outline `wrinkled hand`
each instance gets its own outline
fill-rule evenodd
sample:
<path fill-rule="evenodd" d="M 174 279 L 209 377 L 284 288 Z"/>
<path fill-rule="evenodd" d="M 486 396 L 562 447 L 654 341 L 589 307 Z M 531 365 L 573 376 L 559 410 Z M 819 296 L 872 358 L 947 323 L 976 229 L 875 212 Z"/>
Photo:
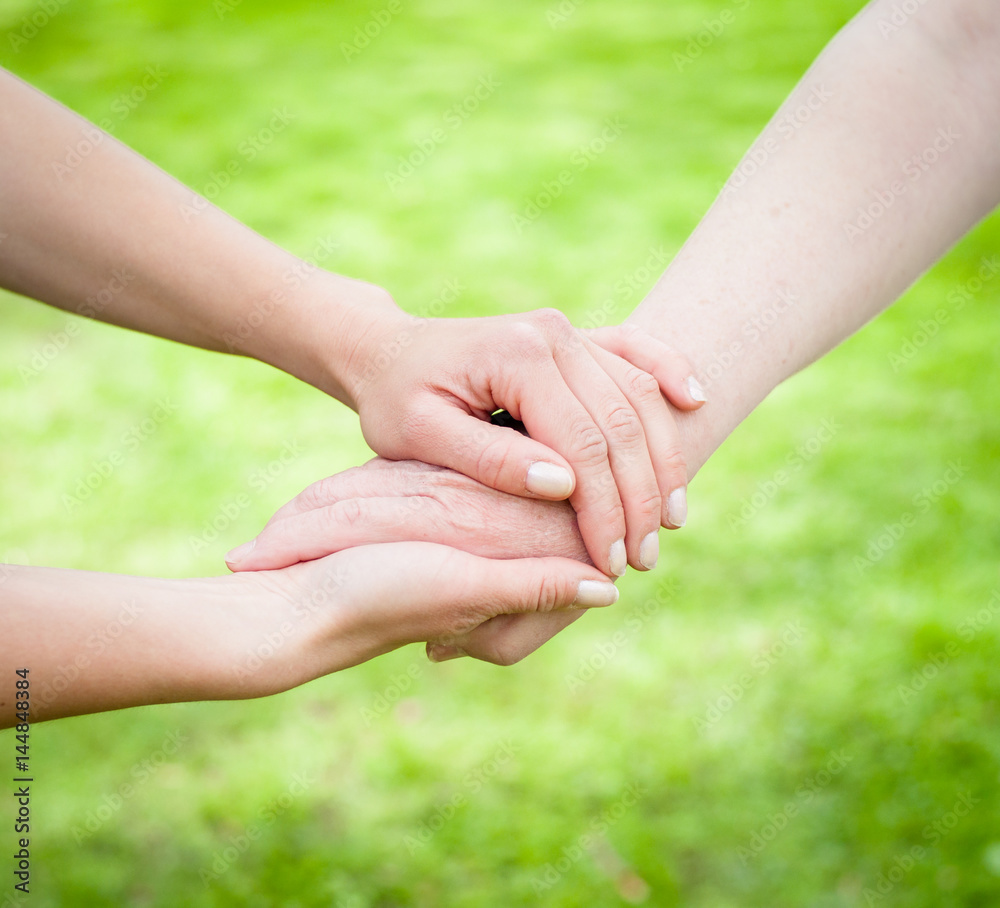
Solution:
<path fill-rule="evenodd" d="M 629 563 L 639 569 L 651 569 L 657 560 L 659 526 L 680 527 L 686 518 L 686 471 L 675 423 L 664 396 L 679 409 L 696 409 L 704 399 L 687 361 L 664 344 L 633 328 L 610 328 L 587 334 L 578 331 L 556 310 L 477 319 L 419 319 L 382 307 L 356 335 L 355 348 L 341 381 L 358 413 L 366 440 L 377 453 L 392 460 L 414 459 L 451 468 L 495 489 L 515 495 L 552 500 L 569 499 L 577 513 L 582 535 L 593 563 L 606 573 L 621 576 Z M 489 416 L 502 408 L 526 426 L 527 435 L 489 424 Z"/>
<path fill-rule="evenodd" d="M 391 462 L 379 458 L 311 485 L 274 515 L 239 561 L 229 561 L 233 571 L 269 571 L 339 552 L 348 557 L 358 550 L 350 547 L 405 541 L 439 542 L 478 556 L 507 559 L 555 556 L 590 563 L 573 510 L 567 503 L 525 499 L 499 492 L 456 472 L 414 461 Z M 527 615 L 500 615 L 450 639 L 442 633 L 428 647 L 428 654 L 437 661 L 464 654 L 498 664 L 511 664 L 522 659 L 582 614 L 578 609 Z M 405 577 L 405 567 L 386 558 L 374 569 L 387 578 L 402 577 L 403 597 L 424 595 L 413 579 Z"/>

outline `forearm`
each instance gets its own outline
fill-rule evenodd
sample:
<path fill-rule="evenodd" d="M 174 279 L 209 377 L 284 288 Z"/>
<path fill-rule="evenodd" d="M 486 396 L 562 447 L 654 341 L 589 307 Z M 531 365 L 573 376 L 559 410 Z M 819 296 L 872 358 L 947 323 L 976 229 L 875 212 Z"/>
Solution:
<path fill-rule="evenodd" d="M 238 577 L 191 580 L 168 580 L 46 568 L 2 566 L 0 593 L 0 728 L 14 724 L 14 670 L 27 669 L 30 683 L 31 721 L 158 703 L 224 698 L 242 695 L 231 667 L 244 630 L 257 615 L 252 585 Z"/>
<path fill-rule="evenodd" d="M 701 224 L 643 304 L 628 319 L 688 354 L 712 403 L 702 411 L 678 416 L 691 475 L 775 385 L 821 356 L 896 299 L 942 253 L 1000 201 L 1000 43 L 996 13 L 989 2 L 930 3 L 894 31 L 886 28 L 894 5 L 888 1 L 867 7 L 825 50 L 748 153 Z"/>
<path fill-rule="evenodd" d="M 322 271 L 287 253 L 205 201 L 133 151 L 46 96 L 0 68 L 0 235 L 0 285 L 63 309 L 204 348 L 249 355 L 289 372 L 350 403 L 340 376 L 370 309 L 389 308 L 388 296 L 367 285 Z"/>

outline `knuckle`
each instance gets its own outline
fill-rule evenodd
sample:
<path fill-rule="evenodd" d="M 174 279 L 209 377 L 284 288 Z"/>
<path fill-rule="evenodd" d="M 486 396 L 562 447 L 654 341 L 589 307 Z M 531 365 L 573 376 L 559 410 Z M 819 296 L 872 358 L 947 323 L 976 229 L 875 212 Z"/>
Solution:
<path fill-rule="evenodd" d="M 615 402 L 606 416 L 605 422 L 608 433 L 614 436 L 616 442 L 632 445 L 643 440 L 644 435 L 639 417 L 631 407 L 625 402 Z"/>
<path fill-rule="evenodd" d="M 355 529 L 364 523 L 366 515 L 366 509 L 360 499 L 351 498 L 339 502 L 323 510 L 325 527 L 331 529 L 346 527 L 350 529 Z"/>
<path fill-rule="evenodd" d="M 655 402 L 663 402 L 660 394 L 659 383 L 652 375 L 636 367 L 630 367 L 625 377 L 626 392 L 634 399 L 644 403 Z"/>
<path fill-rule="evenodd" d="M 673 447 L 660 455 L 660 461 L 664 468 L 673 476 L 683 477 L 686 481 L 686 460 L 680 447 Z"/>
<path fill-rule="evenodd" d="M 565 599 L 565 586 L 560 577 L 550 576 L 544 576 L 539 586 L 533 604 L 537 612 L 550 612 L 557 608 Z"/>
<path fill-rule="evenodd" d="M 634 502 L 635 506 L 639 513 L 651 519 L 658 518 L 661 511 L 662 503 L 662 499 L 654 484 L 653 490 L 646 492 L 641 492 Z"/>
<path fill-rule="evenodd" d="M 536 310 L 530 313 L 532 320 L 543 330 L 564 331 L 573 328 L 567 316 L 561 311 L 555 308 L 548 307 Z"/>
<path fill-rule="evenodd" d="M 522 320 L 515 320 L 505 329 L 507 339 L 519 356 L 531 359 L 540 359 L 550 356 L 550 346 L 542 330 L 533 323 Z"/>
<path fill-rule="evenodd" d="M 507 474 L 514 456 L 507 440 L 497 438 L 491 440 L 480 450 L 476 459 L 476 475 L 482 483 L 494 488 L 502 477 Z"/>
<path fill-rule="evenodd" d="M 329 505 L 336 500 L 336 480 L 340 477 L 332 476 L 318 481 L 307 487 L 300 495 L 300 500 L 307 510 L 314 510 Z"/>
<path fill-rule="evenodd" d="M 608 458 L 608 447 L 606 439 L 596 425 L 588 424 L 575 427 L 572 432 L 577 459 L 586 466 L 596 466 L 606 463 Z"/>

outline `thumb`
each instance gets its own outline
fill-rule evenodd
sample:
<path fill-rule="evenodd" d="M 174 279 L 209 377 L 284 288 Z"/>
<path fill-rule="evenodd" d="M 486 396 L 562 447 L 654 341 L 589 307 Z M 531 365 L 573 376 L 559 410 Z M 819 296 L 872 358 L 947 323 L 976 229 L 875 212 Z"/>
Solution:
<path fill-rule="evenodd" d="M 497 490 L 520 496 L 556 500 L 568 499 L 575 487 L 575 478 L 569 463 L 549 447 L 511 428 L 493 425 L 468 413 L 456 406 L 441 401 L 433 404 L 433 432 L 422 432 L 419 438 L 409 439 L 412 449 L 407 453 L 411 458 L 453 469 Z"/>
<path fill-rule="evenodd" d="M 435 662 L 467 653 L 500 664 L 513 664 L 558 630 L 555 626 L 542 636 L 532 634 L 533 645 L 527 646 L 521 634 L 491 633 L 481 642 L 488 645 L 473 647 L 474 652 L 464 648 L 471 628 L 480 628 L 499 616 L 531 616 L 548 628 L 552 619 L 561 627 L 573 620 L 571 615 L 573 611 L 613 605 L 619 598 L 618 590 L 608 578 L 595 569 L 574 560 L 556 557 L 500 560 L 465 555 L 466 562 L 461 583 L 452 588 L 452 598 L 459 601 L 464 614 L 460 623 L 468 629 L 459 635 L 443 635 L 429 641 L 428 653 Z M 556 613 L 567 615 L 568 621 L 557 620 Z"/>

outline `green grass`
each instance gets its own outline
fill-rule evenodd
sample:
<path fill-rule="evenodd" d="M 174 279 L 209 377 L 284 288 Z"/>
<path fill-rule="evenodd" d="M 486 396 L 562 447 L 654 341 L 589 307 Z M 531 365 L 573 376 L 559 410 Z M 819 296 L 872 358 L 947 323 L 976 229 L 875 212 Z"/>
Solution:
<path fill-rule="evenodd" d="M 622 605 L 587 619 L 511 670 L 466 661 L 431 667 L 416 646 L 267 701 L 157 707 L 57 722 L 35 728 L 35 906 L 614 906 L 629 897 L 659 906 L 988 906 L 1000 902 L 998 614 L 961 626 L 992 598 L 1000 549 L 996 344 L 997 277 L 913 357 L 895 370 L 889 356 L 998 249 L 1000 222 L 994 217 L 965 239 L 895 307 L 817 366 L 782 387 L 735 435 L 693 485 L 691 526 L 669 538 L 658 575 L 625 579 Z M 221 206 L 302 255 L 325 236 L 338 244 L 325 266 L 386 285 L 405 308 L 420 310 L 452 279 L 466 288 L 449 313 L 471 315 L 555 305 L 582 319 L 659 247 L 675 253 L 759 128 L 858 2 L 727 4 L 641 0 L 581 4 L 553 27 L 541 3 L 408 2 L 372 44 L 347 61 L 340 48 L 380 5 L 242 1 L 221 19 L 211 2 L 69 2 L 16 54 L 8 41 L 37 5 L 9 2 L 0 13 L 0 62 L 97 121 L 154 65 L 167 76 L 114 132 L 200 192 L 234 159 L 242 171 L 217 197 Z M 68 316 L 8 295 L 0 298 L 0 508 L 0 559 L 171 577 L 222 572 L 222 555 L 310 481 L 368 457 L 355 418 L 318 393 L 260 365 L 194 351 L 89 322 L 38 376 L 24 382 L 19 368 L 66 326 Z M 540 217 L 519 233 L 511 220 L 615 116 L 628 127 Z M 177 407 L 91 497 L 69 508 L 65 498 L 166 397 Z M 190 540 L 291 442 L 302 450 L 210 545 L 195 550 Z M 732 7 L 736 19 L 700 56 L 679 70 L 673 59 L 705 21 Z M 762 486 L 826 420 L 837 430 L 772 496 Z M 436 127 L 447 132 L 427 162 L 393 191 L 385 178 Z M 266 125 L 276 107 L 296 117 L 252 162 L 237 149 Z M 456 129 L 444 117 L 484 76 L 500 83 Z M 862 566 L 868 546 L 909 511 L 913 526 L 875 562 Z M 924 509 L 921 496 L 955 460 L 964 474 Z M 977 802 L 964 818 L 949 813 L 967 791 Z M 173 732 L 184 739 L 160 767 L 163 746 Z"/>

